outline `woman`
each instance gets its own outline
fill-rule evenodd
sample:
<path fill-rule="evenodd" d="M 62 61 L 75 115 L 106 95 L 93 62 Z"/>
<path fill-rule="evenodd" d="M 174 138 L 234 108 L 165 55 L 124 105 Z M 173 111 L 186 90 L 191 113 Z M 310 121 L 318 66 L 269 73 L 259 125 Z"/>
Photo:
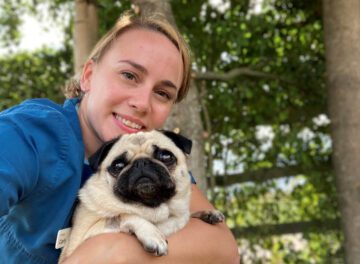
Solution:
<path fill-rule="evenodd" d="M 173 105 L 183 99 L 189 87 L 190 67 L 189 53 L 184 41 L 174 28 L 160 18 L 138 18 L 127 14 L 122 17 L 111 31 L 99 41 L 85 64 L 79 82 L 75 82 L 67 88 L 71 98 L 62 107 L 44 99 L 27 101 L 0 114 L 1 149 L 0 166 L 0 200 L 5 201 L 0 207 L 0 255 L 8 263 L 56 263 L 59 251 L 54 249 L 57 230 L 68 227 L 77 192 L 91 172 L 84 161 L 100 147 L 104 142 L 122 134 L 161 128 L 169 115 Z M 168 238 L 169 244 L 169 255 L 165 257 L 155 257 L 145 252 L 134 237 L 126 234 L 105 234 L 89 239 L 68 258 L 64 263 L 238 263 L 237 247 L 233 237 L 225 225 L 212 226 L 192 218 L 188 225 L 182 230 Z M 194 184 L 192 188 L 191 210 L 195 211 L 213 208 Z"/>

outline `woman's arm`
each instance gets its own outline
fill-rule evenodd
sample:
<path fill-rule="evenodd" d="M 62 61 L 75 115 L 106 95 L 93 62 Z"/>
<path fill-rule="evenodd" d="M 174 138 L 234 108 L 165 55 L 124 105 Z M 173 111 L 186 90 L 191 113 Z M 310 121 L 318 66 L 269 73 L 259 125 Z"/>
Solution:
<path fill-rule="evenodd" d="M 117 234 L 106 234 L 97 236 L 86 241 L 63 263 L 122 263 L 131 264 L 146 263 L 153 264 L 171 263 L 175 264 L 179 263 L 200 264 L 239 264 L 240 260 L 236 242 L 232 234 L 228 228 L 224 223 L 213 225 L 208 224 L 198 219 L 190 219 L 189 223 L 182 229 L 168 238 L 169 246 L 169 252 L 167 256 L 157 257 L 153 256 L 145 251 L 135 237 L 130 235 L 121 233 Z M 191 212 L 208 209 L 213 209 L 213 207 L 207 200 L 196 186 L 192 185 Z"/>

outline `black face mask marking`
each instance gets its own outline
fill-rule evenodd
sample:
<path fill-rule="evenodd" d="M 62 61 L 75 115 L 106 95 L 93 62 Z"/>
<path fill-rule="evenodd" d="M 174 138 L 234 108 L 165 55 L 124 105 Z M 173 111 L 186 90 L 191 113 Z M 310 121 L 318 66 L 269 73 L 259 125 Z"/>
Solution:
<path fill-rule="evenodd" d="M 133 161 L 130 168 L 121 174 L 116 183 L 113 190 L 115 195 L 125 202 L 136 202 L 151 207 L 156 207 L 165 202 L 175 195 L 176 187 L 167 169 L 162 165 L 148 158 L 142 158 L 137 160 Z"/>

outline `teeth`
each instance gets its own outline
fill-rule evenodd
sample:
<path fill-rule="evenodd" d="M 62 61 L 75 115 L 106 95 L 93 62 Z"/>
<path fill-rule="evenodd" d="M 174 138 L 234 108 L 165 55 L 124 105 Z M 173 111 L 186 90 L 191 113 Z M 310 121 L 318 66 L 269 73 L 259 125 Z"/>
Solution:
<path fill-rule="evenodd" d="M 119 117 L 121 116 L 116 115 L 116 119 L 120 121 L 125 125 L 133 129 L 138 129 L 138 130 L 142 128 L 142 126 L 132 122 L 126 119 Z"/>

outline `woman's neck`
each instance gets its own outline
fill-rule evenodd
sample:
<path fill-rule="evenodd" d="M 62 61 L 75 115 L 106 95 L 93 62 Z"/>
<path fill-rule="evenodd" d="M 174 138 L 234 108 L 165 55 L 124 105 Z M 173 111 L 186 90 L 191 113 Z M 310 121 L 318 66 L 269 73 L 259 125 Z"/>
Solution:
<path fill-rule="evenodd" d="M 96 138 L 96 134 L 92 131 L 93 129 L 87 122 L 81 106 L 81 104 L 79 104 L 78 113 L 82 135 L 83 140 L 85 149 L 85 158 L 87 159 L 98 150 L 101 146 L 103 142 L 97 137 Z"/>

